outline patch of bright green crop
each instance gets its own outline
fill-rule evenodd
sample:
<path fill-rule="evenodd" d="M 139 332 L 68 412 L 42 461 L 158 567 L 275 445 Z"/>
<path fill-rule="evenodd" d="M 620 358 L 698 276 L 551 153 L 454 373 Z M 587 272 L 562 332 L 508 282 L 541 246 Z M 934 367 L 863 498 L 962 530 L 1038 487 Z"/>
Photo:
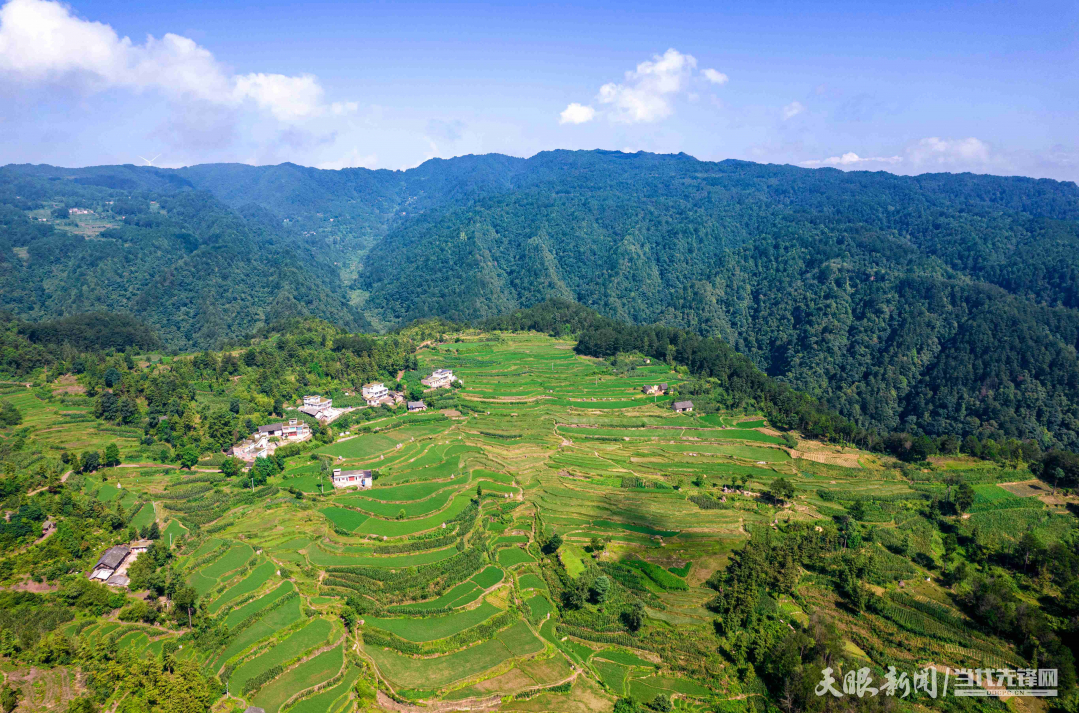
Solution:
<path fill-rule="evenodd" d="M 568 575 L 575 579 L 586 570 L 585 559 L 588 555 L 580 548 L 574 545 L 564 544 L 559 551 L 559 555 Z"/>
<path fill-rule="evenodd" d="M 545 596 L 541 595 L 536 595 L 526 600 L 525 603 L 532 615 L 534 622 L 544 618 L 553 611 L 551 604 Z"/>
<path fill-rule="evenodd" d="M 509 567 L 524 563 L 535 562 L 535 559 L 524 550 L 517 547 L 512 547 L 499 550 L 497 556 L 498 563 L 504 566 Z"/>
<path fill-rule="evenodd" d="M 336 526 L 349 532 L 355 532 L 365 521 L 369 519 L 369 516 L 356 511 L 338 507 L 327 507 L 320 511 Z"/>
<path fill-rule="evenodd" d="M 325 641 L 334 628 L 328 619 L 316 618 L 301 629 L 277 644 L 265 653 L 245 663 L 233 671 L 229 679 L 230 686 L 241 692 L 246 682 L 273 667 L 284 663 L 302 652 L 314 647 Z"/>
<path fill-rule="evenodd" d="M 349 505 L 372 515 L 383 518 L 394 518 L 399 515 L 405 518 L 413 518 L 423 516 L 441 509 L 446 506 L 453 497 L 456 491 L 451 488 L 447 488 L 424 500 L 408 502 L 383 502 L 369 498 L 353 497 L 346 500 Z"/>
<path fill-rule="evenodd" d="M 504 572 L 498 567 L 491 565 L 472 577 L 472 580 L 480 587 L 485 590 L 490 588 L 502 581 L 504 577 Z"/>
<path fill-rule="evenodd" d="M 467 605 L 478 599 L 484 591 L 470 580 L 457 585 L 437 598 L 429 601 L 387 607 L 387 611 L 393 611 L 403 609 L 440 609 L 446 607 L 454 607 Z"/>
<path fill-rule="evenodd" d="M 466 495 L 457 495 L 445 510 L 426 517 L 414 520 L 383 520 L 375 518 L 368 519 L 353 530 L 358 534 L 371 534 L 389 537 L 397 537 L 413 534 L 438 527 L 443 523 L 453 518 L 464 510 L 470 502 L 470 497 Z"/>
<path fill-rule="evenodd" d="M 669 591 L 679 591 L 687 589 L 686 581 L 676 576 L 659 566 L 647 561 L 638 559 L 630 559 L 623 562 L 626 564 L 637 569 L 647 575 L 647 577 L 663 588 Z"/>
<path fill-rule="evenodd" d="M 447 547 L 440 549 L 399 555 L 371 556 L 327 553 L 320 548 L 312 548 L 307 556 L 312 563 L 319 566 L 369 566 L 395 568 L 417 566 L 440 561 L 452 557 L 458 553 L 455 547 Z"/>
<path fill-rule="evenodd" d="M 622 664 L 628 666 L 642 666 L 651 667 L 655 665 L 651 662 L 643 659 L 633 653 L 619 649 L 609 648 L 596 653 L 594 659 L 602 659 Z"/>
<path fill-rule="evenodd" d="M 287 671 L 281 676 L 258 691 L 252 702 L 255 706 L 260 707 L 270 713 L 278 711 L 280 706 L 300 690 L 316 685 L 331 678 L 340 671 L 344 662 L 344 652 L 342 647 L 338 646 L 323 653 L 294 668 Z"/>
<path fill-rule="evenodd" d="M 526 573 L 519 578 L 518 583 L 519 588 L 523 590 L 530 589 L 540 589 L 545 590 L 548 588 L 546 583 L 540 576 L 533 573 Z"/>
<path fill-rule="evenodd" d="M 445 638 L 482 623 L 501 611 L 485 601 L 478 607 L 443 615 L 420 618 L 380 618 L 370 617 L 365 620 L 365 624 L 388 631 L 409 641 L 424 642 Z"/>
<path fill-rule="evenodd" d="M 229 612 L 225 619 L 226 626 L 232 628 L 251 615 L 269 606 L 279 599 L 295 589 L 292 583 L 286 581 L 269 593 L 259 598 L 245 604 Z"/>
<path fill-rule="evenodd" d="M 207 610 L 212 614 L 233 599 L 256 591 L 274 575 L 277 566 L 270 562 L 264 562 L 256 568 L 241 581 L 227 590 L 211 603 Z"/>

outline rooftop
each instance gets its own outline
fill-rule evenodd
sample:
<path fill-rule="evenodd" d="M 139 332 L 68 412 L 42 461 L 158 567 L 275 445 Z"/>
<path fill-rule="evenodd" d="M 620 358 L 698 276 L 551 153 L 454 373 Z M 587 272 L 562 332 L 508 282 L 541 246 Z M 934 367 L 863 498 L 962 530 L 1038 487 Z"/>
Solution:
<path fill-rule="evenodd" d="M 116 569 L 123 561 L 130 552 L 129 548 L 124 545 L 118 545 L 110 548 L 102 555 L 94 568 L 103 567 L 111 569 Z"/>

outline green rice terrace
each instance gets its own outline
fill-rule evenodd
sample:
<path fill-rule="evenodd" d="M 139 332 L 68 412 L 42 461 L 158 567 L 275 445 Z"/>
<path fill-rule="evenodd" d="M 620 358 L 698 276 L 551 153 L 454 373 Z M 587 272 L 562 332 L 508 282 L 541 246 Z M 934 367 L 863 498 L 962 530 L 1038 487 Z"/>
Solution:
<path fill-rule="evenodd" d="M 21 387 L 4 396 L 21 411 L 42 449 L 80 451 L 118 443 L 121 465 L 65 475 L 65 483 L 140 534 L 156 527 L 154 547 L 131 567 L 132 588 L 108 606 L 55 605 L 59 624 L 46 635 L 52 647 L 99 648 L 129 663 L 167 659 L 208 681 L 206 704 L 223 713 L 257 706 L 270 713 L 342 713 L 360 710 L 604 711 L 626 698 L 660 711 L 775 710 L 777 676 L 768 657 L 776 647 L 828 652 L 836 667 L 1037 667 L 1022 643 L 969 612 L 984 583 L 974 574 L 1019 552 L 1026 554 L 1025 576 L 1036 578 L 1052 547 L 1074 548 L 1076 529 L 1068 498 L 1035 481 L 1024 466 L 941 456 L 914 467 L 852 447 L 826 444 L 775 428 L 752 404 L 711 414 L 673 412 L 671 394 L 645 395 L 643 387 L 661 382 L 688 392 L 688 371 L 647 359 L 626 368 L 574 353 L 574 342 L 534 333 L 487 333 L 471 330 L 426 344 L 404 378 L 451 368 L 463 388 L 423 395 L 432 406 L 420 414 L 385 408 L 284 459 L 284 468 L 258 482 L 252 475 L 226 476 L 220 455 L 184 469 L 158 459 L 138 428 L 105 426 L 91 415 L 92 400 L 71 390 L 60 404 Z M 19 710 L 60 710 L 84 685 L 58 655 L 36 659 L 33 676 L 17 658 L 3 664 L 7 682 L 23 692 Z M 372 489 L 334 491 L 329 473 L 335 468 L 374 470 Z M 130 687 L 101 702 L 104 711 L 150 710 L 151 703 Z M 60 587 L 27 577 L 12 589 L 45 597 Z M 229 393 L 206 385 L 194 398 L 218 408 L 229 403 Z M 784 676 L 814 686 L 821 668 L 798 664 Z M 145 614 L 148 589 L 174 616 Z M 108 543 L 92 537 L 83 555 L 91 565 Z M 3 575 L 34 571 L 32 563 L 8 560 Z M 4 654 L 18 649 L 2 612 Z M 134 569 L 153 556 L 165 563 L 144 572 Z M 32 547 L 66 543 L 64 533 Z M 1054 608 L 1052 627 L 1068 616 Z M 994 698 L 971 705 L 1003 707 Z"/>

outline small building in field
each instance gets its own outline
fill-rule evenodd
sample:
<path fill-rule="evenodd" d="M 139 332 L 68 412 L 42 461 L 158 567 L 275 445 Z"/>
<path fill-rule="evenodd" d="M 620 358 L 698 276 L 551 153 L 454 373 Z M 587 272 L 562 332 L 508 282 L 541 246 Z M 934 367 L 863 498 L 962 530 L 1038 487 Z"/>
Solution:
<path fill-rule="evenodd" d="M 153 540 L 147 539 L 140 539 L 132 542 L 130 546 L 132 554 L 137 555 L 147 551 L 153 545 Z"/>
<path fill-rule="evenodd" d="M 117 545 L 106 550 L 95 565 L 89 577 L 91 580 L 106 581 L 117 571 L 128 557 L 131 551 L 130 548 L 124 545 Z"/>
<path fill-rule="evenodd" d="M 136 540 L 129 545 L 117 545 L 110 548 L 101 556 L 89 575 L 90 580 L 100 581 L 111 587 L 128 587 L 130 582 L 127 573 L 130 566 L 136 561 L 140 554 L 148 550 L 153 541 L 149 540 Z"/>
<path fill-rule="evenodd" d="M 407 410 L 410 412 L 418 412 L 425 411 L 427 407 L 425 403 L 422 400 L 418 401 L 407 401 Z"/>
<path fill-rule="evenodd" d="M 662 384 L 649 385 L 643 386 L 643 393 L 649 395 L 663 395 L 667 393 L 668 387 L 668 383 L 660 383 Z"/>
<path fill-rule="evenodd" d="M 449 369 L 436 369 L 431 375 L 421 380 L 422 384 L 432 389 L 449 387 L 457 378 Z"/>
<path fill-rule="evenodd" d="M 368 489 L 372 487 L 373 481 L 372 470 L 348 470 L 334 469 L 332 476 L 333 487 L 336 489 L 354 487 L 361 489 Z"/>
<path fill-rule="evenodd" d="M 673 410 L 678 413 L 685 413 L 693 411 L 694 406 L 692 401 L 678 401 L 673 404 Z"/>

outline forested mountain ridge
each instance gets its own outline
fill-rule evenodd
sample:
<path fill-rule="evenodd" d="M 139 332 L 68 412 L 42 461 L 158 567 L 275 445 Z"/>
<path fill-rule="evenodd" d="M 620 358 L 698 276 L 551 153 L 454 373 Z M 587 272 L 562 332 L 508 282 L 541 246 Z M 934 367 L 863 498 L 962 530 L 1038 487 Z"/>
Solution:
<path fill-rule="evenodd" d="M 256 205 L 238 214 L 205 192 L 191 190 L 127 195 L 129 191 L 60 181 L 12 181 L 9 174 L 0 179 L 0 308 L 34 321 L 95 311 L 127 312 L 150 323 L 169 347 L 182 349 L 234 339 L 272 321 L 311 313 L 359 329 L 369 325 L 349 303 L 333 265 Z M 68 215 L 71 208 L 93 212 Z"/>
<path fill-rule="evenodd" d="M 5 286 L 2 299 L 19 317 L 44 318 L 86 309 L 129 310 L 157 327 L 169 345 L 206 345 L 268 320 L 260 310 L 269 302 L 275 312 L 315 314 L 336 322 L 390 326 L 428 315 L 466 321 L 497 315 L 554 297 L 576 300 L 614 318 L 638 324 L 657 322 L 723 338 L 773 376 L 811 394 L 865 428 L 1035 438 L 1044 445 L 1079 446 L 1079 189 L 1071 182 L 936 173 L 914 177 L 754 164 L 740 161 L 702 162 L 688 156 L 556 151 L 521 159 L 494 155 L 430 161 L 407 171 L 322 171 L 288 164 L 261 167 L 221 164 L 169 170 L 128 166 L 79 169 L 12 166 L 0 172 L 15 195 L 25 195 L 24 183 L 59 188 L 158 196 L 181 203 L 207 190 L 238 231 L 261 235 L 272 270 L 259 267 L 242 284 L 289 285 L 266 297 L 204 284 L 226 280 L 236 261 L 225 259 L 236 240 L 198 251 L 199 288 L 213 295 L 198 312 L 200 329 L 161 326 L 183 312 L 165 304 L 160 280 L 139 288 L 139 300 L 88 299 L 47 282 L 33 299 Z M 150 268 L 133 259 L 129 272 L 135 280 Z M 179 282 L 176 292 L 188 295 L 196 282 Z M 53 273 L 70 276 L 80 272 L 54 266 Z M 185 215 L 171 206 L 169 218 Z"/>

